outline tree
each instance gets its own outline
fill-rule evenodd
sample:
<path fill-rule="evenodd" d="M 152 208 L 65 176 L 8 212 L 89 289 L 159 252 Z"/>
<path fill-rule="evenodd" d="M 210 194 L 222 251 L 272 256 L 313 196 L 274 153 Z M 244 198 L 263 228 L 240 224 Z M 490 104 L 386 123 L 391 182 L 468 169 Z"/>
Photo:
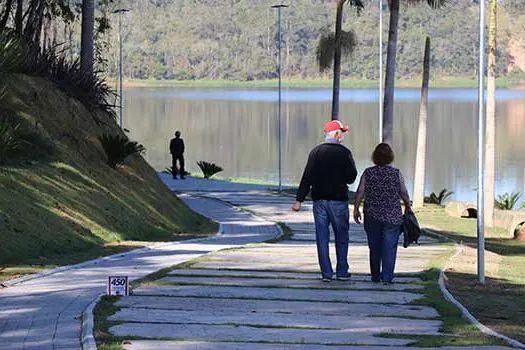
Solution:
<path fill-rule="evenodd" d="M 390 15 L 389 32 L 387 51 L 387 61 L 385 83 L 385 89 L 383 107 L 383 142 L 393 145 L 393 126 L 394 120 L 393 116 L 394 108 L 394 93 L 395 85 L 396 63 L 397 48 L 398 28 L 400 5 L 401 0 L 389 0 Z M 424 1 L 433 9 L 441 7 L 450 0 L 406 0 L 405 3 L 418 3 Z"/>
<path fill-rule="evenodd" d="M 94 67 L 94 38 L 95 16 L 95 5 L 94 0 L 82 0 L 82 17 L 81 40 L 81 67 L 83 71 L 87 74 L 92 74 Z"/>
<path fill-rule="evenodd" d="M 497 0 L 489 0 L 488 22 L 488 36 L 487 89 L 486 129 L 485 144 L 485 217 L 485 225 L 490 227 L 493 226 L 494 205 L 495 177 L 495 136 L 496 90 L 495 74 L 496 64 L 496 46 L 497 24 Z"/>
<path fill-rule="evenodd" d="M 417 208 L 423 206 L 424 200 L 425 171 L 426 161 L 426 141 L 427 127 L 428 105 L 429 75 L 430 77 L 430 38 L 426 37 L 425 46 L 423 76 L 423 80 L 421 92 L 421 98 L 419 120 L 419 124 L 417 144 L 414 187 L 413 206 Z"/>
<path fill-rule="evenodd" d="M 321 71 L 327 69 L 332 63 L 332 58 L 334 71 L 333 76 L 333 92 L 331 120 L 339 120 L 339 101 L 340 89 L 341 67 L 341 59 L 342 55 L 350 55 L 356 45 L 356 39 L 355 35 L 352 31 L 346 32 L 342 30 L 343 14 L 344 4 L 349 0 L 338 0 L 337 5 L 335 34 L 331 33 L 325 33 L 321 37 L 317 50 L 317 58 Z M 350 4 L 359 10 L 363 8 L 362 0 L 350 0 Z"/>

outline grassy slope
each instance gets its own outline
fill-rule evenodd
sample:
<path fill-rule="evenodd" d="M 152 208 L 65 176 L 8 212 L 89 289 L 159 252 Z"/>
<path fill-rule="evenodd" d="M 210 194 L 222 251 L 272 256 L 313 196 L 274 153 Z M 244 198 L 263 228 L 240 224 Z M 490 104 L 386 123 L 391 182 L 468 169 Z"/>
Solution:
<path fill-rule="evenodd" d="M 476 220 L 450 217 L 445 213 L 443 209 L 436 206 L 430 206 L 418 211 L 418 217 L 423 226 L 432 227 L 448 237 L 465 244 L 465 248 L 459 257 L 453 260 L 447 275 L 447 285 L 454 295 L 483 323 L 506 335 L 525 343 L 525 243 L 509 239 L 506 230 L 498 229 L 487 229 L 486 250 L 486 270 L 487 282 L 484 286 L 477 282 L 476 259 Z"/>
<path fill-rule="evenodd" d="M 51 159 L 28 163 L 19 166 L 0 168 L 0 265 L 51 264 L 69 263 L 128 248 L 128 245 L 112 247 L 107 246 L 107 242 L 124 241 L 135 241 L 178 240 L 188 235 L 215 232 L 215 224 L 192 212 L 162 184 L 154 170 L 140 157 L 133 157 L 121 168 L 115 171 L 105 164 L 105 155 L 96 137 L 103 132 L 120 132 L 115 122 L 111 121 L 106 126 L 97 126 L 89 112 L 77 101 L 66 96 L 45 80 L 18 76 L 9 88 L 8 103 L 4 108 L 25 118 L 54 144 L 55 151 Z"/>

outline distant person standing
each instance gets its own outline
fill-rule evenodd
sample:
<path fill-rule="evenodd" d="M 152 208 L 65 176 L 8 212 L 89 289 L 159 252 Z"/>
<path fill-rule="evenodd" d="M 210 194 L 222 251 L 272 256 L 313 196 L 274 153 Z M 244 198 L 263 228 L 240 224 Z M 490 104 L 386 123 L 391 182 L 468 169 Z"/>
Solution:
<path fill-rule="evenodd" d="M 172 171 L 173 179 L 177 179 L 177 171 L 179 174 L 181 179 L 185 179 L 184 156 L 183 154 L 185 149 L 184 142 L 181 136 L 181 132 L 176 130 L 175 137 L 170 142 L 170 150 L 172 157 Z M 179 163 L 179 172 L 177 169 L 177 159 Z"/>
<path fill-rule="evenodd" d="M 338 119 L 326 123 L 324 128 L 325 136 L 325 142 L 315 147 L 310 153 L 292 209 L 298 212 L 301 208 L 301 204 L 310 190 L 313 201 L 313 212 L 315 224 L 317 249 L 322 281 L 329 282 L 333 279 L 333 270 L 329 254 L 329 245 L 330 237 L 329 226 L 332 226 L 335 236 L 335 243 L 337 263 L 336 268 L 336 279 L 342 281 L 348 281 L 351 275 L 349 271 L 348 260 L 349 236 L 349 207 L 348 184 L 352 184 L 357 176 L 357 172 L 351 151 L 342 144 L 343 134 L 349 130 Z"/>

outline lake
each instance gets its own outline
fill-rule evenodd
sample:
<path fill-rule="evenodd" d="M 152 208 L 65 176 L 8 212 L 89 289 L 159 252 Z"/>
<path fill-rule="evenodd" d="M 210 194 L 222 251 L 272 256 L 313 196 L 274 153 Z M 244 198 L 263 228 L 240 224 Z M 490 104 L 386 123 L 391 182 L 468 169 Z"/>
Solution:
<path fill-rule="evenodd" d="M 129 88 L 124 91 L 124 127 L 130 130 L 130 137 L 147 147 L 145 158 L 158 171 L 172 165 L 168 145 L 175 130 L 180 130 L 186 145 L 185 157 L 188 172 L 201 173 L 195 162 L 202 160 L 213 162 L 224 168 L 220 176 L 250 178 L 276 182 L 278 178 L 278 118 L 277 90 L 262 89 L 145 88 Z M 444 188 L 455 192 L 453 200 L 472 201 L 476 200 L 477 173 L 477 89 L 432 89 L 430 95 L 425 193 L 437 192 Z M 283 94 L 282 133 L 283 137 L 283 184 L 295 184 L 299 182 L 309 151 L 323 139 L 323 125 L 330 117 L 331 89 L 284 89 Z M 525 90 L 500 89 L 497 96 L 496 175 L 496 194 L 518 191 L 525 194 Z M 351 128 L 343 143 L 352 150 L 360 174 L 371 163 L 370 156 L 379 139 L 378 121 L 379 113 L 377 89 L 342 89 L 341 94 L 340 119 Z M 394 148 L 396 155 L 395 165 L 401 169 L 411 192 L 415 163 L 420 93 L 418 89 L 397 89 L 396 94 Z M 349 188 L 356 189 L 356 183 Z"/>

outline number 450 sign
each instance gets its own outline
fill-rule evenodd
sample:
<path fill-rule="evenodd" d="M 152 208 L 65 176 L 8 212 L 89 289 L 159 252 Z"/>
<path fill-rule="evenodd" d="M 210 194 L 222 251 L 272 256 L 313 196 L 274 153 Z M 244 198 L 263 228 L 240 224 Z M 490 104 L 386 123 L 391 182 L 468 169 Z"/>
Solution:
<path fill-rule="evenodd" d="M 129 294 L 128 281 L 128 277 L 126 276 L 109 276 L 108 279 L 107 295 L 112 296 L 128 296 Z"/>

